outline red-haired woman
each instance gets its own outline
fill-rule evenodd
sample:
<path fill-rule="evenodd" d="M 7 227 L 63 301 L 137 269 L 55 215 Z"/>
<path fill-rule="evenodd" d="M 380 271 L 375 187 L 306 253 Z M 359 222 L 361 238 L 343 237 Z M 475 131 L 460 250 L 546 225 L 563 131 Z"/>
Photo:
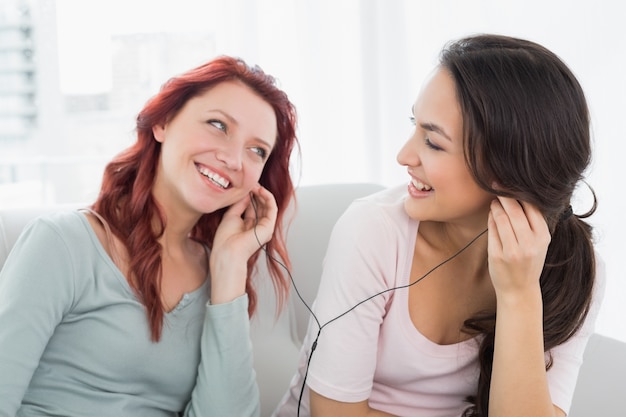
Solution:
<path fill-rule="evenodd" d="M 288 261 L 281 225 L 286 207 L 294 195 L 289 172 L 290 155 L 296 143 L 296 110 L 272 77 L 236 58 L 220 57 L 168 81 L 137 116 L 137 142 L 119 155 L 106 167 L 99 197 L 89 210 L 61 213 L 37 219 L 23 232 L 0 275 L 0 416 L 175 416 L 258 416 L 259 396 L 253 369 L 248 317 L 255 310 L 256 298 L 249 279 L 262 244 L 269 253 Z M 281 300 L 287 288 L 286 277 L 273 265 L 268 265 Z"/>

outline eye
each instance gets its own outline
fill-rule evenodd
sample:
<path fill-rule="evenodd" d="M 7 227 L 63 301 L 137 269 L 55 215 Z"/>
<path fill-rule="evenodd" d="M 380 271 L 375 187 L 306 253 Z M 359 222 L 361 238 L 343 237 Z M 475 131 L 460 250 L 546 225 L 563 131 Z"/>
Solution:
<path fill-rule="evenodd" d="M 228 128 L 226 124 L 220 120 L 216 119 L 211 119 L 207 121 L 207 123 L 216 128 L 220 130 L 225 133 L 229 132 L 228 131 Z"/>
<path fill-rule="evenodd" d="M 431 141 L 428 137 L 425 137 L 424 141 L 425 141 L 426 146 L 434 150 L 439 151 L 443 150 L 442 148 L 432 142 Z"/>
<path fill-rule="evenodd" d="M 250 150 L 254 153 L 259 156 L 261 160 L 265 160 L 268 154 L 267 150 L 262 147 L 251 147 Z"/>

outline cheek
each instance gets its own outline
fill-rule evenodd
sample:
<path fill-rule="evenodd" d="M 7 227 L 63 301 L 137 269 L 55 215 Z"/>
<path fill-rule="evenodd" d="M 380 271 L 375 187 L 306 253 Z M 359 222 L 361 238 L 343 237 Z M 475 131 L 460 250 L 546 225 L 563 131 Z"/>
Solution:
<path fill-rule="evenodd" d="M 434 166 L 432 181 L 444 186 L 449 187 L 461 188 L 467 190 L 476 188 L 477 185 L 473 177 L 463 161 L 455 159 L 449 163 L 433 164 Z"/>
<path fill-rule="evenodd" d="M 437 190 L 444 191 L 442 190 L 449 189 L 462 188 L 466 186 L 470 180 L 469 173 L 455 161 L 448 160 L 423 157 L 421 161 L 427 176 L 427 180 L 431 186 Z"/>
<path fill-rule="evenodd" d="M 457 199 L 459 198 L 471 205 L 481 206 L 490 202 L 493 197 L 479 186 L 465 165 L 453 164 L 455 165 L 441 166 L 433 172 L 429 177 L 432 186 L 439 191 L 438 195 L 442 197 Z"/>
<path fill-rule="evenodd" d="M 490 204 L 494 197 L 494 196 L 489 193 L 478 186 L 478 184 L 474 181 L 473 177 L 469 176 L 467 180 L 463 183 L 462 183 L 457 191 L 461 195 L 465 195 L 468 206 L 478 210 L 489 210 Z"/>
<path fill-rule="evenodd" d="M 262 175 L 265 164 L 257 163 L 250 163 L 247 168 L 245 172 L 244 181 L 247 186 L 251 187 L 257 183 Z"/>

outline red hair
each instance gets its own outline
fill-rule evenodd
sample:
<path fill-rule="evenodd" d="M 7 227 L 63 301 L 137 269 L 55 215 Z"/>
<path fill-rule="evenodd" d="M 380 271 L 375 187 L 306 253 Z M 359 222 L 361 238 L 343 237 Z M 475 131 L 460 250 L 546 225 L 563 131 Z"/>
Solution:
<path fill-rule="evenodd" d="M 295 198 L 294 189 L 289 170 L 289 162 L 293 148 L 298 144 L 296 136 L 296 110 L 285 93 L 276 86 L 275 79 L 257 67 L 248 66 L 242 59 L 222 56 L 167 81 L 156 96 L 150 99 L 137 117 L 137 141 L 113 159 L 105 168 L 100 193 L 92 208 L 107 220 L 113 233 L 122 241 L 128 251 L 130 262 L 129 283 L 145 305 L 153 341 L 159 341 L 165 312 L 161 299 L 161 246 L 157 241 L 166 225 L 166 220 L 152 194 L 161 145 L 153 136 L 152 128 L 173 118 L 188 100 L 203 93 L 212 87 L 224 81 L 237 80 L 248 86 L 274 109 L 277 122 L 277 140 L 258 182 L 274 195 L 278 208 L 276 227 L 272 238 L 265 246 L 268 255 L 281 259 L 287 268 L 291 267 L 286 248 L 283 227 L 283 218 L 290 201 Z M 203 215 L 192 230 L 192 238 L 210 247 L 216 230 L 226 208 Z M 286 298 L 289 283 L 280 267 L 268 259 L 268 267 L 281 308 Z M 249 299 L 249 314 L 253 315 L 257 304 L 257 296 L 250 279 L 261 249 L 249 259 L 246 289 Z M 155 231 L 154 219 L 160 220 L 160 229 Z"/>

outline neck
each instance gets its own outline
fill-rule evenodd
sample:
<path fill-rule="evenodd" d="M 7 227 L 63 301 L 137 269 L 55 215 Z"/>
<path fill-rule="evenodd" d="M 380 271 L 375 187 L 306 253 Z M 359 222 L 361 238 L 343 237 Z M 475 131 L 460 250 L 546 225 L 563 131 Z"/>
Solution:
<path fill-rule="evenodd" d="M 486 231 L 486 225 L 481 227 L 468 227 L 458 226 L 450 223 L 430 222 L 424 222 L 420 224 L 420 230 L 422 235 L 433 247 L 445 252 L 453 253 L 458 251 L 473 241 L 472 246 L 473 250 L 480 249 L 486 251 L 487 246 Z"/>
<path fill-rule="evenodd" d="M 165 217 L 166 223 L 158 239 L 159 244 L 162 246 L 163 254 L 174 254 L 187 251 L 193 243 L 189 237 L 191 232 L 197 221 L 197 219 L 183 219 L 179 216 L 173 215 L 169 215 L 165 212 Z M 160 227 L 160 222 L 156 217 L 153 222 L 153 228 L 157 233 L 161 232 Z"/>
<path fill-rule="evenodd" d="M 453 257 L 464 264 L 468 271 L 481 271 L 485 268 L 487 256 L 487 245 L 486 226 L 483 228 L 465 228 L 447 223 L 424 222 L 420 223 L 419 232 L 422 237 L 432 249 L 448 258 Z"/>

